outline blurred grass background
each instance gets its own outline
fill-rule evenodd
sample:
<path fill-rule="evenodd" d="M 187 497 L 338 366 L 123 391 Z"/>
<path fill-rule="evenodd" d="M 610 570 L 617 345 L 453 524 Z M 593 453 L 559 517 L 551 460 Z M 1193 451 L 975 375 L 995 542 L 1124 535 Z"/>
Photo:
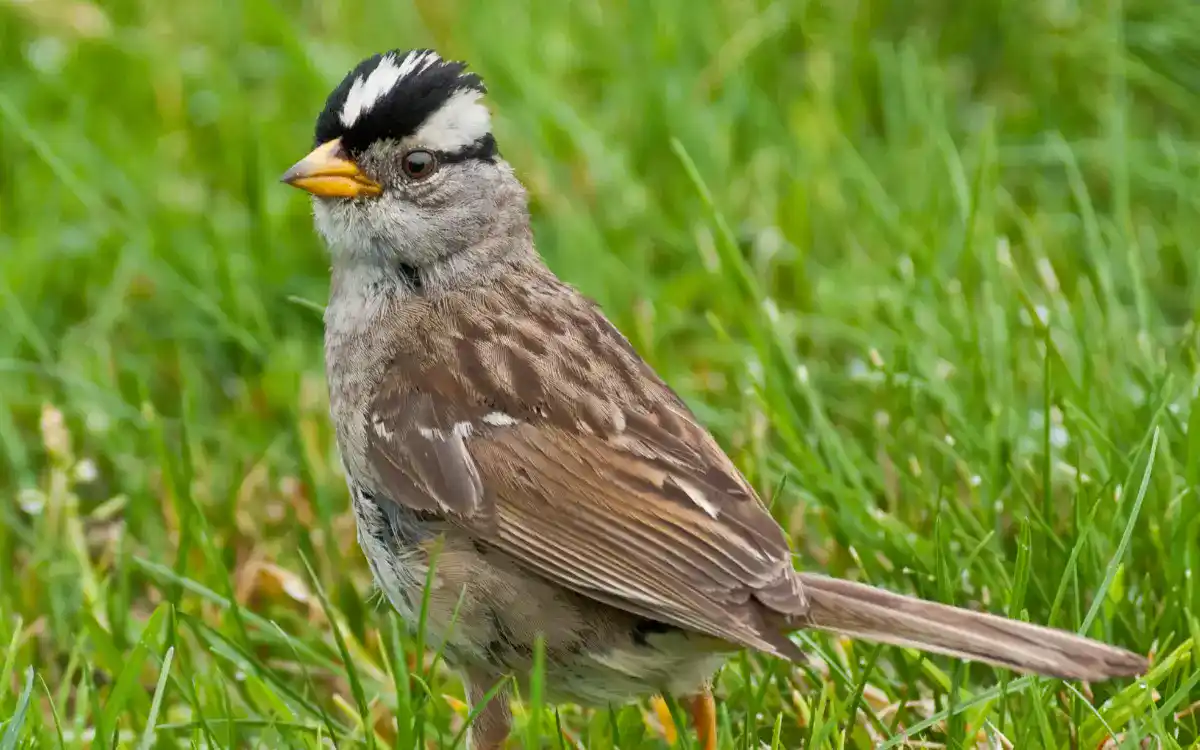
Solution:
<path fill-rule="evenodd" d="M 594 298 L 708 423 L 792 534 L 801 565 L 1064 627 L 1153 654 L 1155 668 L 1143 681 L 1076 687 L 819 637 L 812 662 L 795 668 L 745 655 L 720 674 L 722 748 L 900 746 L 906 738 L 953 747 L 1196 747 L 1200 724 L 1200 497 L 1197 314 L 1200 292 L 1200 5 L 1193 0 L 776 1 L 738 0 L 528 1 L 223 0 L 191 4 L 128 0 L 0 0 L 0 721 L 0 747 L 449 747 L 462 728 L 461 689 L 370 593 L 327 420 L 320 341 L 328 262 L 311 229 L 308 200 L 275 180 L 311 146 L 311 125 L 328 91 L 362 56 L 393 47 L 431 46 L 467 61 L 488 80 L 501 150 L 529 186 L 540 247 L 554 269 Z M 646 706 L 602 711 L 521 712 L 521 736 L 566 748 L 555 727 L 589 748 L 664 748 L 672 731 Z"/>

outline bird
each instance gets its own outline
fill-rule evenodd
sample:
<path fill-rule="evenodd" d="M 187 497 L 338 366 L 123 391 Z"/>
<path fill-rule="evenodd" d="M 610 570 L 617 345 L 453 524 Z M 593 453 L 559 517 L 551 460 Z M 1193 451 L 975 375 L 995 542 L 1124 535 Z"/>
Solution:
<path fill-rule="evenodd" d="M 903 595 L 860 583 L 796 569 L 785 532 L 709 431 L 591 300 L 553 274 L 535 248 L 526 190 L 496 144 L 482 76 L 430 49 L 395 49 L 363 59 L 329 94 L 316 120 L 313 149 L 283 174 L 282 182 L 310 193 L 314 225 L 331 255 L 330 295 L 324 314 L 324 351 L 330 409 L 362 550 L 380 591 L 411 628 L 423 614 L 428 640 L 461 675 L 473 716 L 468 743 L 473 750 L 499 750 L 511 731 L 512 684 L 526 685 L 538 649 L 544 662 L 543 683 L 548 701 L 603 707 L 669 693 L 682 699 L 704 750 L 715 750 L 717 740 L 712 677 L 732 654 L 743 648 L 794 661 L 805 658 L 792 633 L 815 629 L 1061 679 L 1093 681 L 1144 674 L 1148 661 L 1138 654 L 1063 631 Z"/>

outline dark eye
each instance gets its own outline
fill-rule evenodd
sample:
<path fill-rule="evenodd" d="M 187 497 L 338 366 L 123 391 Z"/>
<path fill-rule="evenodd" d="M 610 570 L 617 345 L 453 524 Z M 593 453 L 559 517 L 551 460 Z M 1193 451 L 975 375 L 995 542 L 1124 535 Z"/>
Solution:
<path fill-rule="evenodd" d="M 423 150 L 413 150 L 405 154 L 403 158 L 403 169 L 408 176 L 414 179 L 423 179 L 433 174 L 437 166 L 436 158 L 431 152 Z"/>

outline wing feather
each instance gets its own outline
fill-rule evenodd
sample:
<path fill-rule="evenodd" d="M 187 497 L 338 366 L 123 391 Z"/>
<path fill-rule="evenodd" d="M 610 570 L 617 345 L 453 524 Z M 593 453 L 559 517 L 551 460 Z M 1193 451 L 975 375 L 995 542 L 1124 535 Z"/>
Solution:
<path fill-rule="evenodd" d="M 382 495 L 421 511 L 438 512 L 482 541 L 508 553 L 536 573 L 609 605 L 737 643 L 792 657 L 797 651 L 778 629 L 779 617 L 804 615 L 807 605 L 782 532 L 740 474 L 679 398 L 653 373 L 593 305 L 577 295 L 556 293 L 531 286 L 512 309 L 499 294 L 479 294 L 458 316 L 448 303 L 422 318 L 430 329 L 413 335 L 426 346 L 399 354 L 386 373 L 368 414 L 367 455 Z"/>

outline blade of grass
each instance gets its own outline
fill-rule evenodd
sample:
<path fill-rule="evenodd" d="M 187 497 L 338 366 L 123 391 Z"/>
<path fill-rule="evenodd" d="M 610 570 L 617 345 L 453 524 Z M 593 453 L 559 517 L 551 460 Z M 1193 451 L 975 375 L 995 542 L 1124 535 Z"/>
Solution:
<path fill-rule="evenodd" d="M 61 721 L 54 697 L 51 692 L 43 677 L 39 674 L 38 679 L 44 693 L 45 693 L 58 743 L 58 748 L 61 750 L 65 747 L 65 741 Z"/>
<path fill-rule="evenodd" d="M 526 747 L 535 749 L 542 748 L 542 724 L 544 703 L 545 657 L 545 640 L 543 635 L 539 632 L 535 638 L 533 657 L 533 667 L 529 676 L 529 699 L 527 705 L 527 718 L 525 728 Z"/>
<path fill-rule="evenodd" d="M 121 715 L 127 702 L 136 691 L 141 690 L 140 677 L 147 658 L 154 648 L 162 634 L 162 625 L 168 615 L 170 604 L 165 602 L 155 608 L 143 629 L 142 634 L 127 658 L 124 669 L 118 674 L 98 719 L 96 737 L 101 743 L 107 743 L 117 732 Z"/>
<path fill-rule="evenodd" d="M 165 653 L 150 710 L 143 732 L 139 746 L 139 750 L 150 750 L 154 745 L 156 734 L 156 725 L 157 719 L 165 692 L 175 651 L 174 647 L 169 647 Z"/>
<path fill-rule="evenodd" d="M 1153 429 L 1152 437 L 1144 471 L 1134 502 L 1117 547 L 1106 568 L 1105 576 L 1095 594 L 1090 608 L 1078 632 L 1086 633 L 1097 616 L 1115 577 L 1127 550 L 1148 489 L 1156 458 L 1160 434 L 1160 428 L 1156 425 Z"/>
<path fill-rule="evenodd" d="M 0 739 L 0 750 L 14 750 L 18 748 L 32 696 L 34 681 L 34 670 L 32 666 L 26 669 L 25 686 L 19 697 L 15 712 L 9 720 L 4 732 Z"/>
<path fill-rule="evenodd" d="M 354 660 L 351 656 L 342 633 L 336 613 L 329 601 L 320 582 L 307 557 L 300 555 L 325 615 L 330 625 L 330 629 L 339 653 L 342 659 L 346 676 L 361 719 L 365 742 L 368 748 L 373 749 L 376 745 L 374 728 L 370 715 L 370 711 Z"/>
<path fill-rule="evenodd" d="M 0 671 L 0 705 L 4 704 L 9 685 L 11 684 L 19 645 L 23 629 L 23 619 L 18 614 L 13 623 L 13 631 L 6 650 L 4 663 Z"/>
<path fill-rule="evenodd" d="M 462 726 L 454 737 L 450 747 L 455 748 L 460 747 L 472 725 L 489 703 L 493 699 L 501 692 L 509 688 L 511 678 L 505 677 L 494 685 L 484 695 L 477 705 L 472 706 Z"/>

